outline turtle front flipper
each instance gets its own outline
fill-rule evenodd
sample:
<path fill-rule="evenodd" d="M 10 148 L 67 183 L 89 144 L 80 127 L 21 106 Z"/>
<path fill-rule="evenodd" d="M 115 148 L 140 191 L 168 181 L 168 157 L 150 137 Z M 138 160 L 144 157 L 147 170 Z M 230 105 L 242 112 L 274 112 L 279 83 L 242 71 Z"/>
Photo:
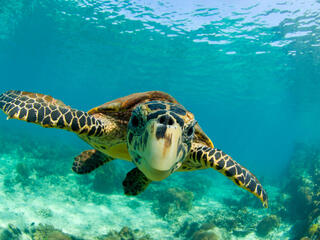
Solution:
<path fill-rule="evenodd" d="M 84 174 L 89 173 L 99 167 L 108 162 L 113 160 L 114 158 L 111 157 L 95 149 L 91 149 L 93 150 L 88 150 L 83 152 L 75 158 L 72 168 L 73 171 L 78 174 Z"/>
<path fill-rule="evenodd" d="M 74 109 L 66 105 L 62 101 L 52 98 L 51 96 L 40 94 L 21 91 L 8 91 L 0 95 L 0 108 L 8 117 L 8 119 L 17 119 L 38 124 L 44 127 L 65 129 L 79 134 L 98 135 L 102 134 L 103 126 L 101 122 L 92 116 L 85 112 Z"/>
<path fill-rule="evenodd" d="M 205 146 L 200 146 L 191 150 L 189 157 L 189 160 L 195 164 L 204 168 L 213 168 L 229 178 L 237 185 L 246 190 L 250 192 L 260 199 L 264 207 L 268 208 L 268 199 L 266 191 L 263 188 L 261 184 L 255 176 L 248 170 L 232 159 L 230 156 L 218 149 Z"/>
<path fill-rule="evenodd" d="M 147 187 L 152 181 L 147 178 L 138 168 L 135 168 L 128 172 L 126 177 L 122 184 L 123 184 L 124 192 L 126 195 L 133 196 L 137 195 L 144 191 Z"/>

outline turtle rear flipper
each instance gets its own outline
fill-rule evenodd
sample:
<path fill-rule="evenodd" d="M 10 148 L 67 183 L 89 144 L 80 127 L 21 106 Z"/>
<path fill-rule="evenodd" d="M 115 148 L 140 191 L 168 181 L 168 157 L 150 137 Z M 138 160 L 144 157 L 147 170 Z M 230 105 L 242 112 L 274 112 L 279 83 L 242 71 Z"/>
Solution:
<path fill-rule="evenodd" d="M 103 153 L 94 149 L 90 150 L 88 150 L 83 152 L 75 158 L 74 162 L 73 163 L 72 170 L 78 174 L 84 174 L 89 173 L 97 168 L 110 161 L 114 159 L 115 158 L 110 157 Z"/>
<path fill-rule="evenodd" d="M 133 196 L 137 195 L 144 191 L 147 187 L 152 181 L 145 176 L 138 168 L 135 168 L 128 172 L 126 177 L 122 184 L 123 186 L 125 195 L 132 196 Z"/>
<path fill-rule="evenodd" d="M 103 126 L 100 120 L 99 120 L 85 112 L 74 109 L 66 105 L 62 101 L 52 98 L 51 96 L 40 94 L 21 91 L 8 91 L 0 95 L 0 109 L 10 118 L 22 120 L 40 125 L 44 127 L 65 129 L 79 134 L 98 135 L 102 134 Z"/>

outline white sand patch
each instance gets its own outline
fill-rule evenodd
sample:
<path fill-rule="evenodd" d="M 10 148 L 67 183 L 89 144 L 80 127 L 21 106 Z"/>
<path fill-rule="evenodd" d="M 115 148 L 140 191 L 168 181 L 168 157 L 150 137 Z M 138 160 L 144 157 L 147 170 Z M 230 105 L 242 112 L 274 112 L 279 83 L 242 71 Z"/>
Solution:
<path fill-rule="evenodd" d="M 173 234 L 168 223 L 155 215 L 152 210 L 152 203 L 140 200 L 135 198 L 117 194 L 109 195 L 100 194 L 91 192 L 102 200 L 103 204 L 97 204 L 77 197 L 78 192 L 75 189 L 79 187 L 75 181 L 75 177 L 71 175 L 66 177 L 65 182 L 52 185 L 47 181 L 43 181 L 41 186 L 37 186 L 37 192 L 31 192 L 28 186 L 24 190 L 19 186 L 14 186 L 15 192 L 7 192 L 3 184 L 0 185 L 0 217 L 1 219 L 0 226 L 5 227 L 10 223 L 22 228 L 31 224 L 50 224 L 63 231 L 82 238 L 91 239 L 95 236 L 106 234 L 111 230 L 119 230 L 126 225 L 132 229 L 139 229 L 148 233 L 156 238 L 167 239 L 173 239 Z M 14 171 L 14 166 L 17 161 L 8 155 L 0 157 L 0 161 L 6 159 L 8 166 L 0 168 L 4 173 L 8 171 L 10 167 L 13 168 L 9 171 Z M 47 215 L 41 215 L 41 211 L 51 213 Z M 0 179 L 3 182 L 5 174 L 1 174 Z"/>

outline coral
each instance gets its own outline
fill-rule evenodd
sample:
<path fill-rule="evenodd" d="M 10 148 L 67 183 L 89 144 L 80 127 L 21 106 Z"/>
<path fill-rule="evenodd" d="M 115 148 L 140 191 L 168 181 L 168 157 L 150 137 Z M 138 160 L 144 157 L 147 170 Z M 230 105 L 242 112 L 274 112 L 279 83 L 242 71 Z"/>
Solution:
<path fill-rule="evenodd" d="M 214 232 L 202 231 L 197 231 L 197 233 L 196 231 L 192 237 L 192 240 L 218 240 L 219 238 Z"/>
<path fill-rule="evenodd" d="M 251 211 L 248 211 L 246 207 L 238 208 L 230 207 L 228 206 L 227 208 L 215 209 L 217 210 L 206 217 L 206 223 L 211 223 L 231 234 L 240 236 L 241 235 L 246 235 L 250 232 L 255 230 L 251 228 L 256 222 L 256 218 L 255 214 Z"/>
<path fill-rule="evenodd" d="M 0 240 L 18 239 L 20 239 L 20 238 L 22 234 L 21 230 L 12 224 L 9 224 L 7 228 L 8 229 L 0 229 L 3 231 L 0 231 Z"/>
<path fill-rule="evenodd" d="M 176 237 L 183 235 L 186 239 L 190 239 L 193 235 L 196 232 L 200 230 L 200 224 L 197 222 L 193 222 L 185 221 L 182 226 L 175 234 Z"/>
<path fill-rule="evenodd" d="M 1 229 L 0 232 L 0 240 L 3 240 L 14 239 L 14 238 L 11 232 L 6 229 Z"/>
<path fill-rule="evenodd" d="M 267 216 L 262 219 L 257 226 L 256 231 L 257 235 L 263 237 L 267 236 L 272 230 L 279 227 L 280 223 L 280 222 L 279 218 L 275 215 L 269 215 L 271 216 Z"/>
<path fill-rule="evenodd" d="M 73 238 L 67 234 L 66 234 L 61 231 L 54 228 L 53 226 L 49 225 L 45 225 L 39 224 L 34 231 L 32 235 L 33 239 L 36 240 L 72 240 Z"/>
<path fill-rule="evenodd" d="M 309 145 L 300 143 L 296 145 L 293 155 L 290 161 L 289 170 L 288 182 L 282 191 L 288 193 L 291 197 L 287 203 L 287 213 L 288 217 L 294 224 L 291 231 L 292 237 L 299 239 L 307 236 L 311 236 L 310 229 L 314 228 L 315 219 L 320 215 L 319 205 L 320 201 L 320 183 L 319 185 L 320 177 L 320 146 Z"/>
<path fill-rule="evenodd" d="M 48 208 L 43 208 L 41 209 L 40 209 L 36 212 L 37 214 L 38 215 L 45 218 L 49 218 L 53 216 L 53 215 L 52 211 Z"/>
<path fill-rule="evenodd" d="M 179 188 L 170 188 L 165 191 L 166 192 L 161 192 L 158 197 L 158 204 L 155 208 L 158 214 L 162 217 L 172 217 L 178 213 L 182 211 L 190 211 L 192 207 L 192 202 L 194 197 L 193 193 Z"/>
<path fill-rule="evenodd" d="M 232 234 L 236 237 L 242 238 L 248 235 L 251 231 L 249 230 L 243 229 L 245 230 L 233 230 Z"/>
<path fill-rule="evenodd" d="M 30 171 L 28 167 L 27 167 L 25 163 L 18 163 L 16 166 L 16 173 L 23 178 L 29 178 L 30 176 Z"/>
<path fill-rule="evenodd" d="M 3 184 L 4 188 L 6 191 L 7 192 L 14 192 L 14 187 L 15 183 L 13 179 L 9 176 L 6 176 L 4 179 Z"/>
<path fill-rule="evenodd" d="M 99 237 L 98 236 L 98 240 L 152 240 L 152 239 L 149 235 L 142 232 L 143 231 L 135 230 L 131 230 L 131 229 L 127 227 L 123 227 L 120 231 L 121 232 L 111 231 L 105 236 Z"/>
<path fill-rule="evenodd" d="M 284 220 L 289 220 L 289 214 L 288 207 L 287 207 L 292 200 L 290 195 L 284 192 L 282 192 L 278 194 L 270 207 L 270 210 L 271 208 L 273 214 L 275 214 L 280 217 Z"/>
<path fill-rule="evenodd" d="M 214 229 L 216 226 L 214 223 L 210 222 L 205 222 L 201 225 L 200 230 L 204 230 L 205 231 Z"/>
<path fill-rule="evenodd" d="M 22 184 L 22 186 L 25 186 L 29 184 L 30 180 L 30 178 L 29 180 L 31 174 L 30 170 L 26 164 L 24 163 L 18 163 L 15 170 L 16 172 L 16 179 L 15 177 L 16 182 L 18 182 Z"/>
<path fill-rule="evenodd" d="M 221 215 L 221 218 L 216 220 L 217 221 L 216 225 L 225 229 L 230 232 L 231 232 L 235 229 L 237 228 L 240 223 L 236 218 L 230 217 L 222 217 Z M 221 222 L 218 222 L 219 221 Z"/>
<path fill-rule="evenodd" d="M 315 219 L 311 225 L 308 230 L 308 234 L 311 239 L 320 239 L 320 217 L 319 217 Z"/>
<path fill-rule="evenodd" d="M 214 224 L 211 222 L 204 222 L 201 226 L 199 230 L 193 233 L 192 238 L 190 239 L 195 240 L 218 240 L 219 238 L 213 230 L 216 228 L 215 224 Z"/>
<path fill-rule="evenodd" d="M 312 187 L 304 186 L 298 186 L 297 190 L 298 199 L 296 199 L 300 202 L 304 202 L 304 205 L 308 207 L 309 210 L 310 206 L 311 204 L 312 206 L 313 198 L 313 192 L 311 188 Z"/>
<path fill-rule="evenodd" d="M 319 233 L 320 228 L 319 224 L 312 224 L 310 228 L 309 229 L 309 234 L 312 236 L 316 234 L 318 231 Z"/>
<path fill-rule="evenodd" d="M 203 222 L 201 225 L 197 222 L 195 222 L 185 221 L 181 228 L 175 233 L 176 238 L 177 237 L 179 236 L 183 236 L 187 239 L 219 239 L 217 238 L 213 238 L 215 234 L 211 231 L 213 230 L 217 227 L 216 226 L 212 221 Z"/>
<path fill-rule="evenodd" d="M 302 220 L 297 220 L 293 225 L 290 231 L 290 233 L 292 237 L 292 239 L 299 239 L 303 237 L 308 235 L 308 230 L 307 232 L 308 227 L 308 223 L 306 221 Z"/>

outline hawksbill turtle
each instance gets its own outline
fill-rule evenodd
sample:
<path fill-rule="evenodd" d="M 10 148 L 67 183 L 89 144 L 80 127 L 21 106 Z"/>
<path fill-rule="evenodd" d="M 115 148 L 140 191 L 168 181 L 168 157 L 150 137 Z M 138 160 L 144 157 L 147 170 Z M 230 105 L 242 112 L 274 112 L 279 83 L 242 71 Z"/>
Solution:
<path fill-rule="evenodd" d="M 174 172 L 192 171 L 202 169 L 213 168 L 229 178 L 238 186 L 250 192 L 262 201 L 264 207 L 268 207 L 268 200 L 266 192 L 258 180 L 252 173 L 235 161 L 227 154 L 215 147 L 210 139 L 200 127 L 195 119 L 194 115 L 167 93 L 156 91 L 137 93 L 116 99 L 94 108 L 87 112 L 74 109 L 66 105 L 61 101 L 47 95 L 22 91 L 8 91 L 0 95 L 0 107 L 8 117 L 8 119 L 18 119 L 37 124 L 47 128 L 60 128 L 76 133 L 79 137 L 93 147 L 94 149 L 85 151 L 75 158 L 71 169 L 78 174 L 85 174 L 115 159 L 120 159 L 131 161 L 136 167 L 128 172 L 123 183 L 125 195 L 136 195 L 144 191 L 152 181 L 160 181 L 166 178 Z"/>

